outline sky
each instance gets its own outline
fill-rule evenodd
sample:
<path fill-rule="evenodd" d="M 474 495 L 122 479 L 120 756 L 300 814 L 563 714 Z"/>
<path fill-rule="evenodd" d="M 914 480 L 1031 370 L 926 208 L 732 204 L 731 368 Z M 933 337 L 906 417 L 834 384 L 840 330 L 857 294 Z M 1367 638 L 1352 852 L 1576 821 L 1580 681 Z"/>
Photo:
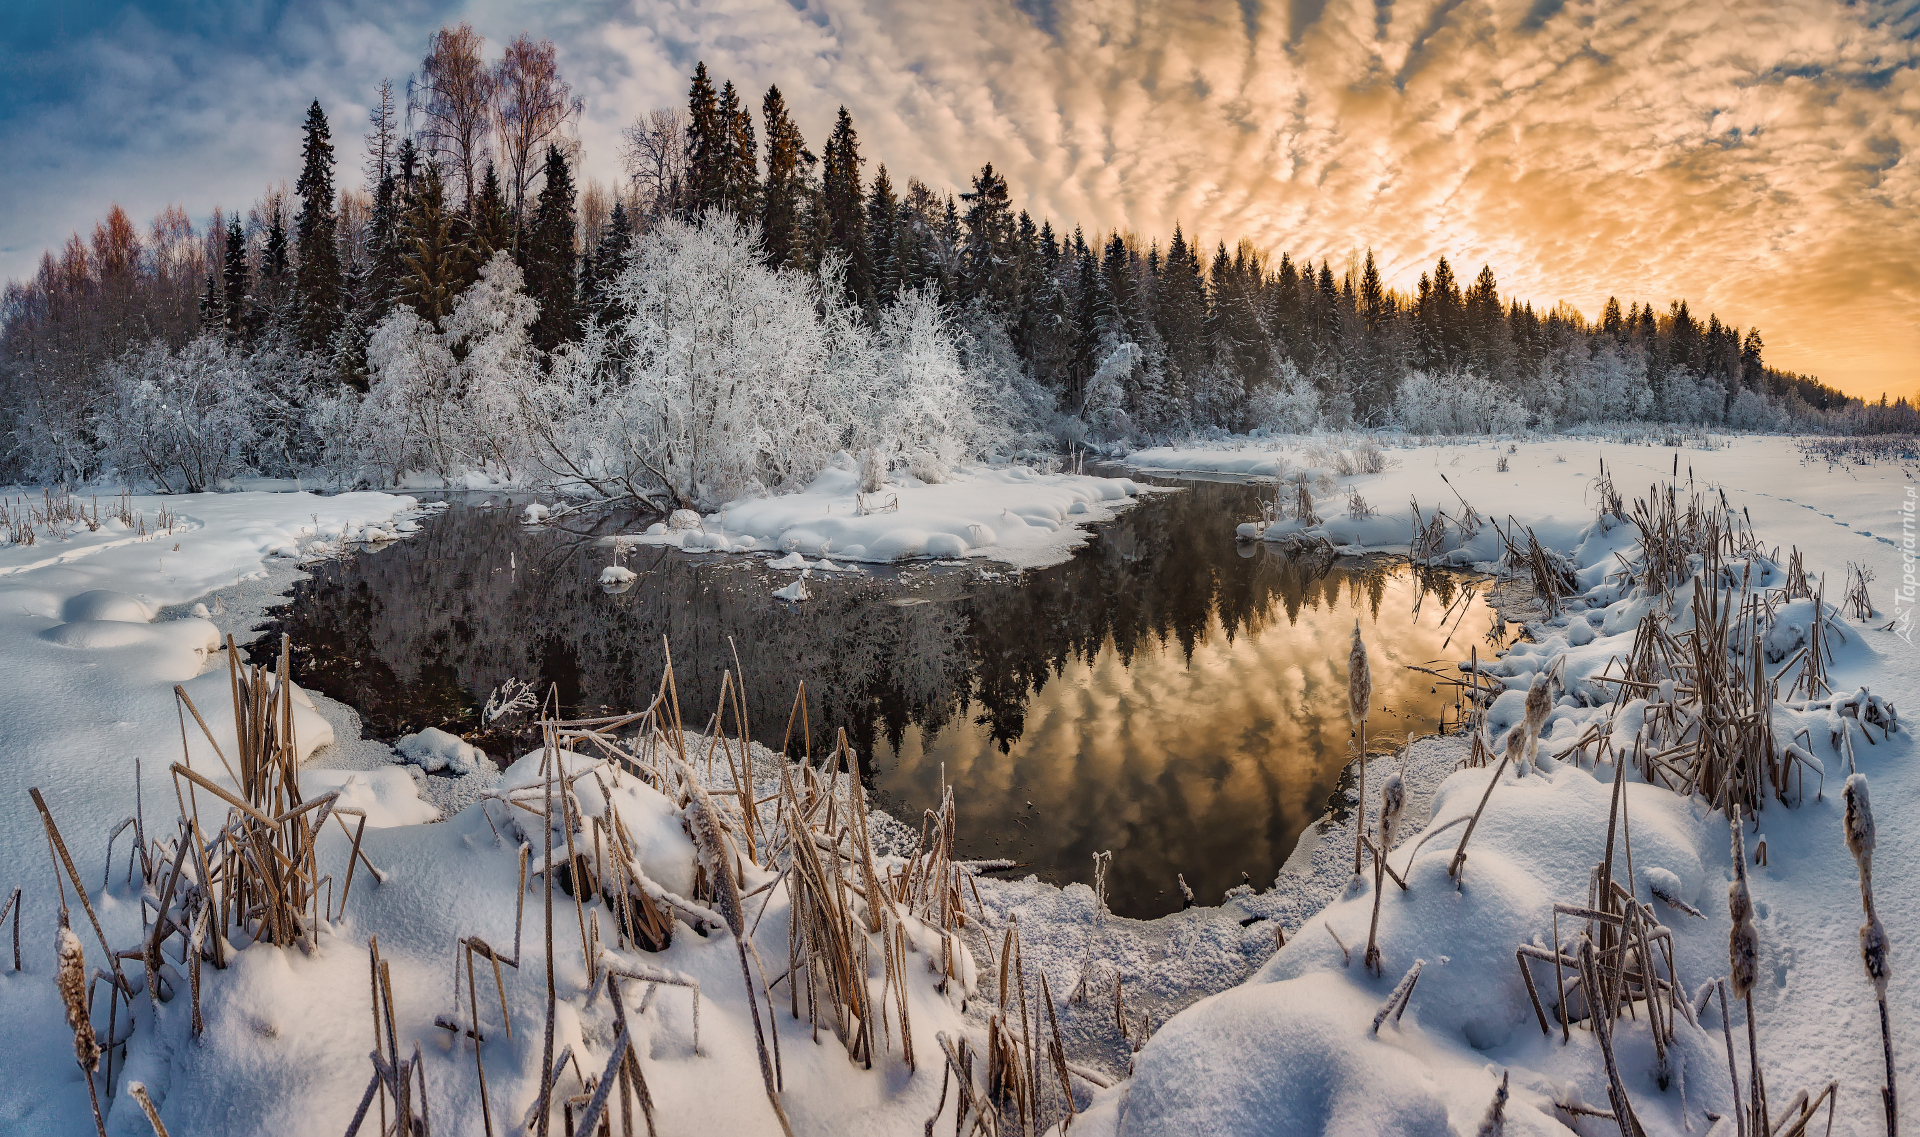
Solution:
<path fill-rule="evenodd" d="M 516 32 L 551 38 L 586 110 L 579 126 L 587 177 L 620 177 L 620 128 L 651 107 L 681 105 L 696 60 L 752 95 L 778 83 L 815 147 L 845 104 L 872 167 L 957 190 L 988 160 L 1008 176 L 1016 203 L 1057 226 L 1166 236 L 1177 223 L 1208 245 L 1245 237 L 1269 252 L 1335 260 L 1373 248 L 1391 285 L 1407 289 L 1444 254 L 1464 281 L 1489 263 L 1507 295 L 1596 314 L 1608 295 L 1665 306 L 1675 298 L 1762 334 L 1772 365 L 1815 375 L 1856 395 L 1913 395 L 1920 386 L 1920 0 L 1720 2 L 1532 0 L 957 0 L 610 0 L 562 5 L 504 0 L 307 0 L 301 3 L 22 2 L 0 10 L 0 278 L 29 275 L 42 252 L 120 203 L 139 221 L 177 201 L 201 224 L 214 206 L 248 206 L 269 183 L 295 178 L 305 104 L 317 97 L 331 117 L 344 181 L 358 176 L 366 111 L 383 77 L 404 88 L 436 26 L 469 20 L 495 53 Z"/>

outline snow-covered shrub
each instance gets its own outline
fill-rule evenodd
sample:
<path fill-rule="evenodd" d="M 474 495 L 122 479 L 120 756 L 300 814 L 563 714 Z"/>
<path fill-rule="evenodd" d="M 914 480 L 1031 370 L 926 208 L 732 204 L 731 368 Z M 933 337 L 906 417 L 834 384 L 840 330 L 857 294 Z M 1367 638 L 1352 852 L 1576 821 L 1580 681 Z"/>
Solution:
<path fill-rule="evenodd" d="M 422 470 L 446 478 L 466 462 L 468 437 L 456 395 L 454 357 L 434 328 L 408 307 L 398 307 L 375 327 L 367 353 L 372 384 L 359 418 L 366 458 L 396 482 L 409 470 Z"/>
<path fill-rule="evenodd" d="M 481 269 L 480 278 L 457 298 L 452 312 L 443 320 L 442 338 L 455 357 L 454 386 L 463 405 L 470 434 L 469 458 L 496 465 L 510 479 L 524 445 L 521 410 L 528 387 L 540 379 L 538 359 L 528 331 L 539 316 L 538 304 L 525 294 L 523 274 L 508 252 L 502 250 Z"/>
<path fill-rule="evenodd" d="M 1527 410 L 1490 381 L 1463 369 L 1434 375 L 1414 370 L 1402 380 L 1396 403 L 1396 414 L 1403 428 L 1418 434 L 1512 433 L 1527 427 Z"/>
<path fill-rule="evenodd" d="M 972 375 L 962 366 L 937 298 L 931 288 L 903 293 L 898 300 L 880 313 L 875 336 L 875 383 L 869 427 L 889 453 L 903 454 L 909 464 L 935 473 L 931 481 L 943 480 L 944 472 L 975 451 L 980 428 L 976 412 L 983 393 Z"/>
<path fill-rule="evenodd" d="M 148 479 L 162 492 L 200 492 L 241 471 L 242 455 L 255 433 L 251 402 L 254 386 L 248 360 L 219 336 L 196 337 L 176 353 L 156 339 L 108 364 L 105 379 L 112 396 L 101 406 L 94 427 L 108 464 L 126 477 Z"/>
<path fill-rule="evenodd" d="M 1309 433 L 1318 427 L 1320 418 L 1320 393 L 1289 359 L 1276 367 L 1274 384 L 1257 389 L 1250 398 L 1249 413 L 1255 427 L 1262 427 L 1278 433 Z"/>
<path fill-rule="evenodd" d="M 764 267 L 753 234 L 725 214 L 712 213 L 697 223 L 664 222 L 636 249 L 612 289 L 626 314 L 619 329 L 631 354 L 624 384 L 596 383 L 598 404 L 591 413 L 605 423 L 593 441 L 608 475 L 639 492 L 663 493 L 679 504 L 713 504 L 736 495 L 754 480 L 776 489 L 792 486 L 818 471 L 841 441 L 836 429 L 853 402 L 833 358 L 864 354 L 857 321 L 843 313 L 837 289 L 821 288 L 812 277 Z"/>

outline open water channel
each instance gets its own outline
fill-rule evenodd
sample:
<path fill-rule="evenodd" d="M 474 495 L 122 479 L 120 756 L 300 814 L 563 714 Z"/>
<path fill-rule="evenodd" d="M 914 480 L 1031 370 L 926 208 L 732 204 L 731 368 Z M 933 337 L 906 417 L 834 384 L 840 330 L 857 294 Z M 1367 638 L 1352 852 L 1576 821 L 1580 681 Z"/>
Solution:
<path fill-rule="evenodd" d="M 359 708 L 369 734 L 388 740 L 430 725 L 467 734 L 500 760 L 528 741 L 480 731 L 479 707 L 509 677 L 555 686 L 567 714 L 641 708 L 659 685 L 668 640 L 688 726 L 707 721 L 738 649 L 755 738 L 778 749 L 798 685 L 805 682 L 816 756 L 845 727 L 879 803 L 911 824 L 937 803 L 943 778 L 956 789 L 963 856 L 1014 858 L 1054 884 L 1091 880 L 1092 853 L 1112 850 L 1108 897 L 1115 913 L 1150 918 L 1179 908 L 1178 873 L 1207 904 L 1244 879 L 1266 888 L 1306 828 L 1331 805 L 1344 809 L 1343 773 L 1355 746 L 1346 711 L 1347 644 L 1356 619 L 1371 649 L 1375 696 L 1367 747 L 1378 751 L 1437 728 L 1453 697 L 1410 664 L 1448 669 L 1477 643 L 1485 656 L 1501 633 L 1472 576 L 1414 571 L 1397 559 L 1299 556 L 1233 540 L 1234 524 L 1257 515 L 1260 486 L 1183 478 L 1179 492 L 1147 495 L 1061 565 L 1011 574 L 988 562 L 878 569 L 811 580 L 813 599 L 791 605 L 770 596 L 794 574 L 765 569 L 763 558 L 639 548 L 626 561 L 640 575 L 630 590 L 610 595 L 597 581 L 611 554 L 602 535 L 636 531 L 639 518 L 616 515 L 530 528 L 503 495 L 457 495 L 411 539 L 315 566 L 269 632 L 292 634 L 297 681 Z"/>

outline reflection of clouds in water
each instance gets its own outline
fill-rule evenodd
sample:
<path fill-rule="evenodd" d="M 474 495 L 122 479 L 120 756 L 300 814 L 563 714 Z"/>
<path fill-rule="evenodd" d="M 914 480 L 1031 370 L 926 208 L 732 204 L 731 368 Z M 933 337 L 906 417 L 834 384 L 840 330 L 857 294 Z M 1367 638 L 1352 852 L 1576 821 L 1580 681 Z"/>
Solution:
<path fill-rule="evenodd" d="M 1416 624 L 1411 617 L 1417 586 L 1409 573 L 1335 569 L 1320 578 L 1296 577 L 1298 587 L 1232 636 L 1218 619 L 1211 620 L 1188 655 L 1174 642 L 1147 641 L 1125 662 L 1110 640 L 1090 659 L 1074 658 L 1026 704 L 1025 730 L 1004 754 L 986 724 L 962 716 L 933 732 L 910 731 L 897 752 L 876 755 L 877 782 L 899 798 L 929 798 L 942 772 L 956 786 L 971 843 L 991 842 L 1059 882 L 1086 879 L 1091 853 L 1111 848 L 1116 910 L 1149 915 L 1176 905 L 1173 876 L 1180 871 L 1206 900 L 1240 881 L 1242 870 L 1264 887 L 1325 803 L 1351 753 L 1345 696 L 1345 648 L 1356 613 L 1375 658 L 1375 699 L 1368 740 L 1376 749 L 1433 728 L 1449 696 L 1432 691 L 1432 679 L 1402 666 L 1435 659 L 1460 613 L 1429 597 Z M 1485 627 L 1490 612 L 1478 598 L 1465 607 L 1469 626 Z"/>
<path fill-rule="evenodd" d="M 457 508 L 377 556 L 317 566 L 284 626 L 310 653 L 295 657 L 300 681 L 362 709 L 371 732 L 387 739 L 428 726 L 467 731 L 486 693 L 510 676 L 556 686 L 567 711 L 643 707 L 660 683 L 662 638 L 671 639 L 684 717 L 698 727 L 712 712 L 736 645 L 747 674 L 749 712 L 760 742 L 780 745 L 797 684 L 805 681 L 815 754 L 844 726 L 889 803 L 908 821 L 936 802 L 940 761 L 961 790 L 962 837 L 970 854 L 1013 854 L 1062 879 L 1083 879 L 1093 850 L 1114 848 L 1117 889 L 1148 904 L 1177 870 L 1206 890 L 1237 883 L 1243 867 L 1264 884 L 1331 791 L 1345 753 L 1344 652 L 1351 619 L 1405 623 L 1413 584 L 1370 566 L 1336 568 L 1238 547 L 1225 533 L 1257 509 L 1257 487 L 1202 482 L 1140 502 L 1067 563 L 996 582 L 947 571 L 816 580 L 814 601 L 776 611 L 769 587 L 786 579 L 744 559 L 673 554 L 629 558 L 638 578 L 629 592 L 609 596 L 598 583 L 610 552 L 587 537 L 521 526 L 513 511 Z M 1439 701 L 1397 664 L 1432 659 L 1443 634 L 1379 645 L 1375 739 L 1402 723 L 1384 711 L 1418 709 L 1415 725 L 1426 729 Z M 1453 594 L 1429 595 L 1420 619 L 1431 630 Z M 1484 608 L 1467 625 L 1485 627 Z"/>

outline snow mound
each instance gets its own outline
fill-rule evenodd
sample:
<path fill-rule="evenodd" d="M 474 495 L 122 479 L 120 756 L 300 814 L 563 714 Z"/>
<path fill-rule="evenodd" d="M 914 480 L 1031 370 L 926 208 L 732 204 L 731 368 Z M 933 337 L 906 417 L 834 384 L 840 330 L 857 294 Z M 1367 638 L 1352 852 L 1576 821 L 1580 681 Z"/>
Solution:
<path fill-rule="evenodd" d="M 636 574 L 632 570 L 616 565 L 609 565 L 604 568 L 599 577 L 599 583 L 604 586 L 609 585 L 631 584 L 636 578 Z"/>
<path fill-rule="evenodd" d="M 812 595 L 806 584 L 805 578 L 795 580 L 788 585 L 773 592 L 775 598 L 796 602 L 804 601 L 810 599 Z"/>
<path fill-rule="evenodd" d="M 545 521 L 550 512 L 549 507 L 537 502 L 526 505 L 523 518 L 525 524 L 537 524 Z"/>
<path fill-rule="evenodd" d="M 62 618 L 68 622 L 91 621 L 120 621 L 147 623 L 154 619 L 154 611 L 144 602 L 128 594 L 106 589 L 94 589 L 79 594 L 67 600 L 62 607 Z"/>
<path fill-rule="evenodd" d="M 405 736 L 395 743 L 395 761 L 417 765 L 427 772 L 436 773 L 444 770 L 460 776 L 470 773 L 485 760 L 484 752 L 452 734 L 436 728 L 429 727 L 417 733 Z"/>
<path fill-rule="evenodd" d="M 1168 1022 L 1139 1053 L 1118 1134 L 1175 1134 L 1447 1134 L 1447 1110 L 1431 1072 L 1409 1062 L 1402 1046 L 1367 1036 L 1377 1003 L 1334 975 L 1317 974 L 1283 983 L 1243 986 L 1202 1001 Z"/>

